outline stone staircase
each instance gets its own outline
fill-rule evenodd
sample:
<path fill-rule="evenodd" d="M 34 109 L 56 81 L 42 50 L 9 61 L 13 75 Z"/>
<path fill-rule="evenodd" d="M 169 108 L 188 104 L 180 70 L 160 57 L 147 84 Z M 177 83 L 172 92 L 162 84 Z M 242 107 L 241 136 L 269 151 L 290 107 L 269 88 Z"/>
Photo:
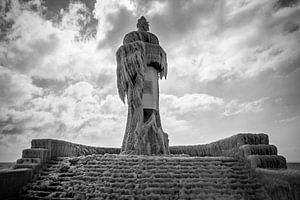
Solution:
<path fill-rule="evenodd" d="M 300 199 L 300 174 L 286 168 L 286 159 L 282 156 L 277 154 L 276 146 L 270 145 L 268 135 L 260 133 L 258 134 L 242 133 L 204 145 L 170 146 L 171 156 L 148 156 L 119 155 L 120 148 L 92 147 L 54 139 L 36 139 L 32 140 L 31 148 L 22 150 L 22 159 L 18 159 L 12 170 L 0 171 L 0 199 L 139 199 L 239 199 L 243 200 L 252 199 L 287 199 L 296 200 Z"/>
<path fill-rule="evenodd" d="M 93 154 L 93 155 L 74 157 L 62 157 L 56 158 L 50 161 L 45 169 L 42 170 L 39 177 L 25 186 L 21 192 L 21 199 L 152 199 L 204 199 L 215 200 L 219 199 L 226 200 L 265 200 L 269 199 L 264 189 L 251 169 L 247 167 L 243 161 L 230 157 L 207 157 L 159 156 L 143 156 L 123 155 L 107 154 L 103 155 Z"/>

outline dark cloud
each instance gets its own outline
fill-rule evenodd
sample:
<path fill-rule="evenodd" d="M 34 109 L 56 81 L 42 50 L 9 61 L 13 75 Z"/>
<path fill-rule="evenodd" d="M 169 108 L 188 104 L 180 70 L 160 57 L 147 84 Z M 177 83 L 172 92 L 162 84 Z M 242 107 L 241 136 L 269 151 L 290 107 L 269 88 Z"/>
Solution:
<path fill-rule="evenodd" d="M 11 30 L 12 27 L 14 23 L 15 22 L 11 19 L 7 19 L 7 14 L 11 8 L 11 2 L 7 0 L 8 1 L 2 1 L 0 5 L 0 41 L 4 41 L 7 40 L 7 35 Z"/>
<path fill-rule="evenodd" d="M 68 8 L 70 3 L 79 2 L 80 2 L 86 5 L 89 9 L 89 10 L 93 11 L 95 7 L 96 0 L 62 0 L 44 0 L 44 4 L 50 12 L 59 13 L 61 9 L 66 9 Z"/>
<path fill-rule="evenodd" d="M 292 33 L 299 30 L 299 24 L 296 24 L 291 22 L 289 23 L 290 22 L 286 23 L 283 27 L 284 31 L 289 32 L 287 33 Z"/>
<path fill-rule="evenodd" d="M 81 27 L 80 31 L 79 32 L 79 36 L 76 37 L 76 39 L 80 41 L 81 40 L 88 40 L 96 37 L 97 31 L 98 20 L 94 19 L 96 18 L 91 18 L 88 20 L 79 20 L 78 22 Z"/>
<path fill-rule="evenodd" d="M 77 20 L 78 25 L 80 28 L 78 35 L 75 39 L 80 41 L 83 40 L 88 40 L 96 37 L 97 31 L 98 20 L 94 18 L 93 12 L 94 11 L 85 6 L 87 5 L 83 4 L 80 5 L 86 5 L 79 9 L 75 13 L 81 17 Z M 68 11 L 72 5 L 73 4 L 70 4 L 68 9 L 66 10 Z M 75 4 L 76 4 L 75 0 L 74 3 Z"/>
<path fill-rule="evenodd" d="M 55 94 L 59 94 L 67 85 L 68 87 L 69 82 L 68 81 L 64 81 L 52 79 L 47 79 L 43 78 L 33 77 L 32 80 L 32 84 L 40 88 L 43 88 L 46 93 L 48 91 Z"/>
<path fill-rule="evenodd" d="M 292 7 L 298 4 L 298 0 L 279 0 L 274 4 L 274 8 L 277 9 L 288 7 Z"/>
<path fill-rule="evenodd" d="M 136 30 L 136 26 L 137 20 L 141 15 L 145 15 L 150 24 L 150 32 L 154 32 L 159 38 L 165 42 L 177 41 L 183 39 L 195 30 L 205 29 L 206 28 L 201 26 L 206 22 L 215 20 L 215 15 L 219 15 L 219 12 L 224 3 L 219 1 L 182 1 L 178 0 L 168 1 L 164 0 L 160 1 L 155 0 L 153 1 L 134 1 L 137 7 L 134 12 L 126 8 L 121 6 L 119 10 L 115 13 L 108 15 L 107 19 L 114 28 L 106 33 L 106 39 L 98 44 L 98 48 L 103 48 L 109 46 L 115 48 L 118 44 L 120 45 L 124 35 L 130 31 Z M 151 8 L 153 11 L 153 4 L 160 3 L 165 4 L 163 12 L 154 12 L 154 14 L 147 18 L 147 13 Z"/>
<path fill-rule="evenodd" d="M 32 98 L 33 96 L 37 96 L 42 95 L 42 89 L 33 85 L 31 78 L 24 75 L 22 75 L 8 69 L 4 68 L 0 66 L 0 103 L 2 106 L 15 105 L 21 105 L 25 102 Z"/>
<path fill-rule="evenodd" d="M 3 58 L 3 62 L 4 66 L 7 66 L 21 72 L 29 72 L 37 68 L 42 64 L 41 62 L 43 61 L 44 57 L 54 52 L 58 46 L 59 42 L 59 40 L 55 34 L 49 34 L 46 38 L 40 39 L 36 39 L 35 41 L 34 37 L 31 41 L 25 41 L 27 40 L 23 41 L 28 43 L 21 43 L 20 45 L 19 41 L 11 42 L 11 43 L 8 47 L 7 54 Z"/>
<path fill-rule="evenodd" d="M 7 116 L 3 117 L 2 115 L 2 118 L 0 120 L 0 135 L 3 134 L 3 135 L 20 134 L 22 131 L 23 130 L 19 128 L 19 129 L 13 125 L 13 120 L 11 116 Z"/>
<path fill-rule="evenodd" d="M 97 28 L 98 20 L 94 16 L 93 12 L 95 5 L 96 0 L 48 0 L 44 1 L 24 0 L 19 0 L 21 9 L 29 11 L 40 15 L 40 17 L 55 23 L 58 25 L 61 23 L 64 16 L 74 4 L 78 4 L 83 5 L 78 9 L 76 14 L 81 16 L 77 22 L 80 27 L 79 34 L 74 38 L 79 41 L 84 40 L 88 40 L 95 37 L 97 32 Z M 15 22 L 14 19 L 7 17 L 7 13 L 13 10 L 12 3 L 8 0 L 1 2 L 0 7 L 0 25 L 1 29 L 0 36 L 0 40 L 5 40 L 8 33 L 10 33 L 12 29 Z"/>
<path fill-rule="evenodd" d="M 0 134 L 7 135 L 16 135 L 21 134 L 25 132 L 27 128 L 26 125 L 32 121 L 33 120 L 33 116 L 32 114 L 27 112 L 28 113 L 17 112 L 13 112 L 16 110 L 9 110 L 12 112 L 7 114 L 6 116 L 0 116 L 2 117 L 0 120 Z"/>
<path fill-rule="evenodd" d="M 23 133 L 24 133 L 25 130 L 24 127 L 20 126 L 20 127 L 13 125 L 10 124 L 2 127 L 0 127 L 0 134 L 5 135 L 19 135 Z"/>
<path fill-rule="evenodd" d="M 160 13 L 155 14 L 150 20 L 150 26 L 152 23 L 153 30 L 159 35 L 161 40 L 168 41 L 170 42 L 183 39 L 189 34 L 197 30 L 204 30 L 206 26 L 202 24 L 212 21 L 213 22 L 215 18 L 215 15 L 219 15 L 220 7 L 224 6 L 222 1 L 187 1 L 175 0 L 173 1 L 163 1 L 166 5 L 165 9 Z"/>
<path fill-rule="evenodd" d="M 93 12 L 95 7 L 96 0 L 45 0 L 43 4 L 47 9 L 45 13 L 46 19 L 50 20 L 58 24 L 62 21 L 64 14 L 64 12 L 69 12 L 70 8 L 75 4 L 79 4 L 83 6 L 79 9 L 78 9 L 76 13 L 82 17 L 77 21 L 77 22 L 80 27 L 80 29 L 78 35 L 74 38 L 79 41 L 86 40 L 88 40 L 92 38 L 95 38 L 97 31 L 97 27 L 98 21 L 94 16 Z"/>
<path fill-rule="evenodd" d="M 17 0 L 13 2 L 9 0 L 4 0 L 0 2 L 0 42 L 3 41 L 7 41 L 12 39 L 8 37 L 9 34 L 13 32 L 12 28 L 17 28 L 13 26 L 15 24 L 15 20 L 14 16 L 20 14 L 14 9 L 21 9 L 23 11 L 27 11 L 38 14 L 41 16 L 44 15 L 46 9 L 45 8 L 40 1 L 28 0 Z M 18 7 L 20 8 L 15 8 Z M 15 36 L 18 37 L 20 36 Z"/>
<path fill-rule="evenodd" d="M 65 123 L 61 121 L 58 120 L 54 122 L 51 122 L 47 123 L 42 125 L 44 126 L 40 126 L 32 127 L 30 130 L 35 133 L 40 133 L 44 131 L 53 131 L 51 132 L 55 133 L 56 137 L 61 137 L 65 136 L 67 129 L 67 127 Z"/>
<path fill-rule="evenodd" d="M 281 66 L 278 70 L 278 73 L 281 75 L 291 75 L 289 74 L 293 73 L 297 71 L 300 71 L 300 53 L 299 54 L 296 58 L 288 59 L 281 63 L 282 67 Z"/>
<path fill-rule="evenodd" d="M 99 42 L 98 47 L 98 49 L 106 48 L 110 48 L 114 51 L 116 51 L 117 47 L 122 44 L 123 38 L 128 32 L 135 30 L 136 29 L 131 29 L 129 28 L 136 24 L 136 18 L 131 11 L 127 10 L 127 9 L 122 7 L 119 10 L 116 14 L 109 15 L 107 19 L 113 25 L 113 29 L 108 31 L 106 34 L 106 36 L 105 40 Z"/>

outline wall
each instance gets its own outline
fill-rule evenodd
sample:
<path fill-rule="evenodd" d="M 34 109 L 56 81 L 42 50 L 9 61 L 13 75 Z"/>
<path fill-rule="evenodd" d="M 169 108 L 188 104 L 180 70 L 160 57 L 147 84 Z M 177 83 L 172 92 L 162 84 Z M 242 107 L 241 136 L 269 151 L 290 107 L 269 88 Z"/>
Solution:
<path fill-rule="evenodd" d="M 12 198 L 16 196 L 17 196 L 22 187 L 31 180 L 32 176 L 32 170 L 30 169 L 18 169 L 12 170 L 14 169 L 10 169 L 6 170 L 1 170 L 0 173 L 0 199 L 3 199 Z"/>
<path fill-rule="evenodd" d="M 258 180 L 263 184 L 265 189 L 272 200 L 300 200 L 300 171 L 296 170 L 289 169 L 275 170 L 258 168 L 254 170 L 258 176 Z"/>
<path fill-rule="evenodd" d="M 170 153 L 173 154 L 187 154 L 191 156 L 221 156 L 238 157 L 242 156 L 240 154 L 239 147 L 246 144 L 256 145 L 257 144 L 268 144 L 269 140 L 268 135 L 264 134 L 253 134 L 247 133 L 249 134 L 238 134 L 209 144 L 199 145 L 177 146 L 171 146 L 170 149 Z"/>
<path fill-rule="evenodd" d="M 86 155 L 97 154 L 103 154 L 107 153 L 112 154 L 119 154 L 120 152 L 120 148 L 113 148 L 97 147 L 89 146 L 78 144 L 73 143 L 61 140 L 49 139 L 33 139 L 31 143 L 31 148 L 44 148 L 49 150 L 50 152 L 50 157 L 53 158 L 59 157 L 74 156 Z"/>

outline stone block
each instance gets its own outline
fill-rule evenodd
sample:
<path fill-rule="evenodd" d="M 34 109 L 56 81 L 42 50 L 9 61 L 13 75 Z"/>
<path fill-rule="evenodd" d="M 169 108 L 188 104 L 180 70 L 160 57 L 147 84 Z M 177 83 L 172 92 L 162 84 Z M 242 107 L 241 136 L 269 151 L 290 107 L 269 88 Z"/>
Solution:
<path fill-rule="evenodd" d="M 13 168 L 16 169 L 27 168 L 32 169 L 32 170 L 34 174 L 38 174 L 42 168 L 42 166 L 41 159 L 39 158 L 21 158 L 20 160 L 19 158 Z"/>
<path fill-rule="evenodd" d="M 249 155 L 248 157 L 247 155 L 247 160 L 250 164 L 251 168 L 255 169 L 256 168 L 268 168 L 272 169 L 275 168 L 287 168 L 286 161 L 286 160 L 283 156 L 277 155 Z"/>
<path fill-rule="evenodd" d="M 32 149 L 24 149 L 22 153 L 22 158 L 40 158 L 42 163 L 47 163 L 50 159 L 50 151 L 48 149 L 42 148 L 34 148 Z"/>
<path fill-rule="evenodd" d="M 258 168 L 254 171 L 258 174 L 260 178 L 260 182 L 265 186 L 266 191 L 271 198 L 275 200 L 279 199 L 298 200 L 300 199 L 300 170 L 284 169 L 277 170 L 267 169 Z"/>
<path fill-rule="evenodd" d="M 239 147 L 243 145 L 249 144 L 250 145 L 258 145 L 262 144 L 267 146 L 269 142 L 268 135 L 262 133 L 258 134 L 244 133 L 239 133 L 241 134 L 234 135 L 230 137 L 207 144 L 201 145 L 176 146 L 171 146 L 170 149 L 170 153 L 173 154 L 187 154 L 191 156 L 227 156 L 239 158 L 240 156 L 240 152 Z"/>
<path fill-rule="evenodd" d="M 32 149 L 39 148 L 48 149 L 49 151 L 49 155 L 51 159 L 52 157 L 52 139 L 33 139 L 31 142 L 31 147 Z"/>
<path fill-rule="evenodd" d="M 11 169 L 9 170 L 0 170 L 0 199 L 18 199 L 18 196 L 20 191 L 23 186 L 31 180 L 32 176 L 32 170 L 30 169 Z"/>
<path fill-rule="evenodd" d="M 261 133 L 257 134 L 247 133 L 241 133 L 234 136 L 232 136 L 232 138 L 236 137 L 237 146 L 240 146 L 246 144 L 254 145 L 263 144 L 269 144 L 269 139 L 267 134 Z"/>
<path fill-rule="evenodd" d="M 120 153 L 120 148 L 113 148 L 95 147 L 82 145 L 69 142 L 61 140 L 49 139 L 33 139 L 31 143 L 31 149 L 28 149 L 24 150 L 23 155 L 24 158 L 31 157 L 37 157 L 41 158 L 42 162 L 44 162 L 44 156 L 40 155 L 45 153 L 46 152 L 41 153 L 41 149 L 46 149 L 48 150 L 48 154 L 49 160 L 58 157 L 78 156 L 83 155 L 97 154 L 112 153 Z"/>
<path fill-rule="evenodd" d="M 22 159 L 18 159 L 16 163 L 19 164 L 32 164 L 30 163 L 37 164 L 41 164 L 41 159 L 39 158 L 20 158 Z"/>
<path fill-rule="evenodd" d="M 20 169 L 27 168 L 32 170 L 33 174 L 38 174 L 42 168 L 42 165 L 39 163 L 28 163 L 30 162 L 19 163 L 17 162 L 14 166 L 13 168 L 16 169 Z"/>
<path fill-rule="evenodd" d="M 277 155 L 277 150 L 276 146 L 272 145 L 258 144 L 260 145 L 250 145 L 246 144 L 248 145 L 243 145 L 239 147 L 240 152 L 240 156 L 245 158 L 250 155 Z"/>

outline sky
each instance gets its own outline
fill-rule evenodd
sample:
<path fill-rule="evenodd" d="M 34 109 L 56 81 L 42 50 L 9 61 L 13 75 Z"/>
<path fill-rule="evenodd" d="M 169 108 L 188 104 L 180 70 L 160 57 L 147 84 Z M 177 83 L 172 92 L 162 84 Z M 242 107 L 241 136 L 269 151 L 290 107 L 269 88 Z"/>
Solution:
<path fill-rule="evenodd" d="M 168 64 L 168 78 L 160 81 L 160 110 L 163 129 L 169 136 L 170 145 L 206 144 L 239 133 L 265 133 L 269 135 L 270 143 L 277 146 L 279 154 L 285 156 L 288 162 L 300 162 L 300 88 L 300 4 L 294 0 L 209 0 L 91 0 L 87 1 L 51 0 L 14 1 L 0 0 L 0 162 L 13 161 L 21 157 L 22 149 L 29 148 L 31 139 L 44 138 L 60 139 L 87 145 L 107 147 L 121 147 L 126 123 L 127 105 L 122 103 L 117 93 L 116 78 L 116 60 L 115 53 L 122 43 L 125 34 L 136 29 L 137 19 L 144 15 L 150 23 L 150 31 L 156 35 L 167 54 Z"/>

